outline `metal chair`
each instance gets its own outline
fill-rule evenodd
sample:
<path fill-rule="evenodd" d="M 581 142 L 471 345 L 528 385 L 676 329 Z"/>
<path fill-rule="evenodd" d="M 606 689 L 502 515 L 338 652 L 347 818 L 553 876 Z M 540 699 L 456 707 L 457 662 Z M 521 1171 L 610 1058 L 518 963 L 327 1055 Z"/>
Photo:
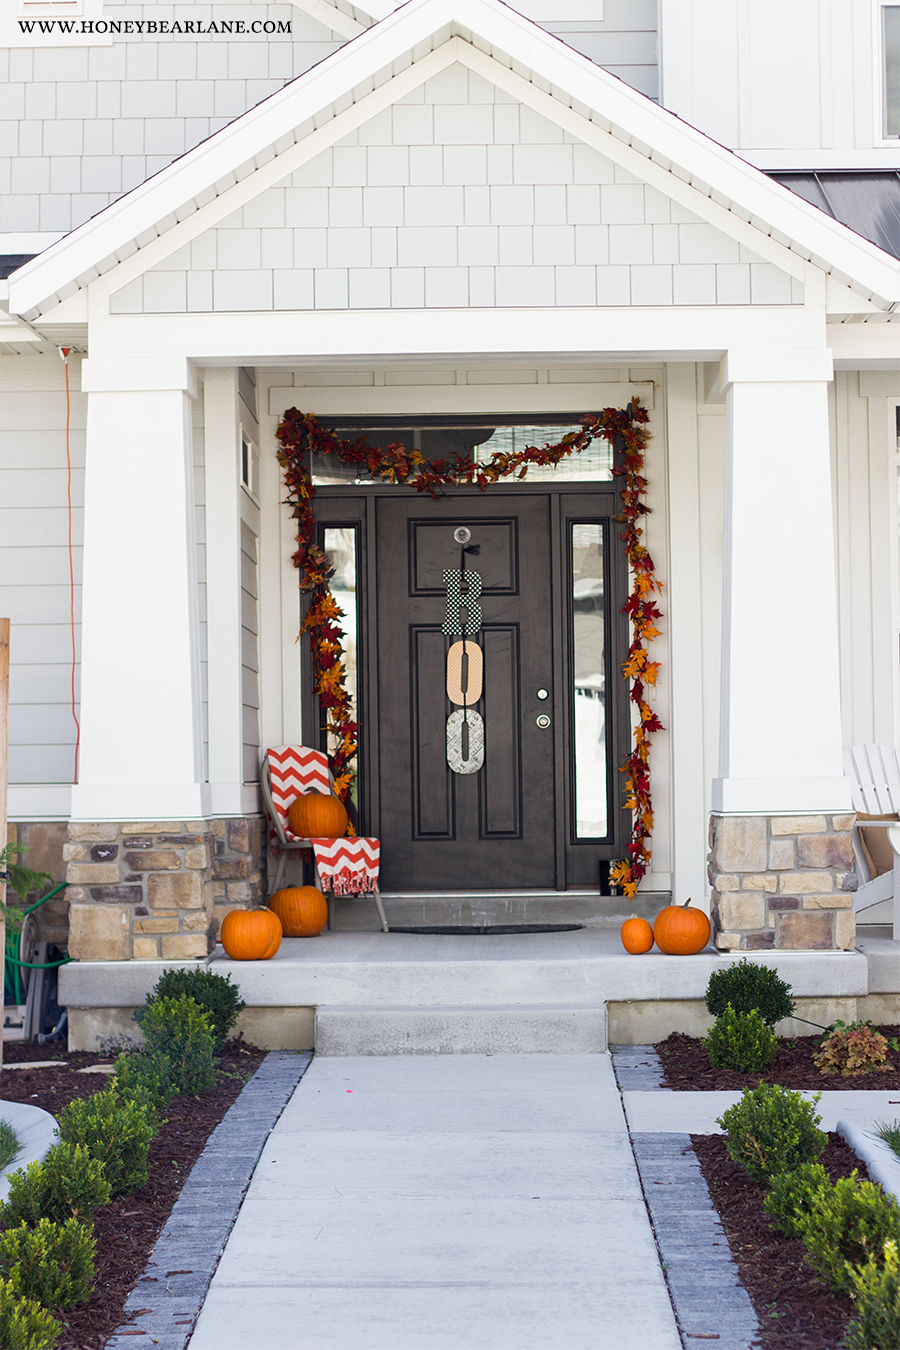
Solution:
<path fill-rule="evenodd" d="M 329 886 L 333 894 L 373 894 L 383 932 L 389 932 L 378 883 L 380 863 L 380 840 L 372 838 L 314 839 L 299 838 L 291 832 L 288 817 L 289 807 L 298 796 L 314 791 L 329 795 L 333 792 L 333 779 L 326 756 L 322 752 L 301 746 L 283 746 L 268 749 L 263 762 L 260 785 L 269 822 L 270 896 L 282 885 L 288 859 L 298 859 L 305 848 L 312 849 L 317 884 L 326 896 Z"/>
<path fill-rule="evenodd" d="M 854 911 L 858 913 L 892 899 L 893 940 L 900 941 L 900 755 L 891 747 L 872 745 L 853 746 L 845 755 L 845 772 L 851 782 L 853 806 L 858 818 L 853 831 L 853 843 L 857 874 L 863 881 L 854 894 Z M 893 853 L 880 862 L 872 854 L 870 831 L 886 832 Z"/>

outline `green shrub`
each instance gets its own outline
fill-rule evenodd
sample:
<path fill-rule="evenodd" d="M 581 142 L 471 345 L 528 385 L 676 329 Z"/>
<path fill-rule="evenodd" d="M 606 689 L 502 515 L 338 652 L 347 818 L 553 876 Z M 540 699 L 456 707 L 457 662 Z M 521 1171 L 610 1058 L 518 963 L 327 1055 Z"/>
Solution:
<path fill-rule="evenodd" d="M 21 1150 L 22 1144 L 12 1125 L 7 1120 L 0 1120 L 0 1170 L 7 1168 L 14 1160 L 17 1155 Z"/>
<path fill-rule="evenodd" d="M 154 1108 L 126 1096 L 120 1096 L 114 1080 L 106 1089 L 87 1098 L 74 1100 L 58 1114 L 58 1131 L 62 1140 L 75 1145 L 84 1145 L 92 1156 L 101 1161 L 112 1195 L 127 1194 L 146 1184 L 148 1177 L 148 1155 L 150 1144 L 158 1131 L 158 1120 Z"/>
<path fill-rule="evenodd" d="M 62 1223 L 69 1218 L 89 1219 L 95 1208 L 110 1203 L 111 1193 L 101 1161 L 92 1157 L 85 1146 L 61 1142 L 49 1150 L 42 1163 L 34 1163 L 9 1175 L 9 1189 L 6 1201 L 0 1204 L 0 1223 L 5 1227 L 14 1227 L 24 1222 L 34 1227 L 43 1218 Z"/>
<path fill-rule="evenodd" d="M 26 1297 L 34 1299 L 46 1308 L 53 1309 L 74 1307 L 88 1298 L 94 1278 L 95 1241 L 92 1224 L 71 1218 L 61 1225 L 42 1218 L 34 1227 L 23 1223 L 0 1234 L 0 1274 L 15 1281 Z"/>
<path fill-rule="evenodd" d="M 226 977 L 204 968 L 182 968 L 164 971 L 151 993 L 147 995 L 146 1002 L 148 1006 L 160 998 L 191 997 L 208 1016 L 218 1050 L 223 1045 L 239 1014 L 246 1006 L 236 985 L 232 983 L 230 974 Z M 147 1008 L 140 1008 L 134 1014 L 135 1020 L 142 1024 Z"/>
<path fill-rule="evenodd" d="M 6 1350 L 54 1350 L 61 1330 L 59 1323 L 35 1301 L 24 1296 L 15 1280 L 5 1281 L 0 1280 L 0 1345 Z"/>
<path fill-rule="evenodd" d="M 799 1094 L 774 1085 L 761 1084 L 754 1089 L 744 1089 L 741 1100 L 724 1113 L 717 1123 L 727 1132 L 726 1149 L 732 1159 L 744 1168 L 751 1180 L 762 1181 L 805 1162 L 815 1161 L 822 1154 L 828 1137 L 817 1128 L 821 1118 L 815 1110 L 820 1094 L 809 1103 Z"/>
<path fill-rule="evenodd" d="M 877 1122 L 875 1126 L 875 1135 L 887 1145 L 900 1161 L 900 1119 L 892 1122 Z"/>
<path fill-rule="evenodd" d="M 176 1095 L 172 1083 L 172 1066 L 169 1057 L 160 1053 L 137 1050 L 131 1053 L 120 1055 L 116 1062 L 114 1078 L 120 1095 L 157 1112 Z"/>
<path fill-rule="evenodd" d="M 791 986 L 781 979 L 775 970 L 744 958 L 710 975 L 706 993 L 706 1006 L 711 1015 L 719 1017 L 729 1003 L 736 1012 L 743 1013 L 757 1011 L 770 1026 L 794 1013 L 794 1004 L 791 998 Z"/>
<path fill-rule="evenodd" d="M 868 1024 L 851 1023 L 835 1025 L 823 1039 L 819 1050 L 813 1057 L 814 1064 L 822 1074 L 840 1074 L 844 1076 L 881 1072 L 891 1072 L 895 1067 L 888 1057 L 889 1041 Z"/>
<path fill-rule="evenodd" d="M 763 1202 L 765 1211 L 788 1236 L 799 1237 L 798 1216 L 810 1213 L 814 1208 L 816 1194 L 832 1184 L 824 1167 L 818 1163 L 805 1163 L 793 1170 L 780 1173 L 772 1178 L 769 1193 Z"/>
<path fill-rule="evenodd" d="M 772 1029 L 756 1009 L 746 1012 L 736 1012 L 728 1003 L 704 1041 L 712 1067 L 726 1068 L 745 1073 L 763 1072 L 771 1063 L 777 1052 L 777 1039 Z"/>
<path fill-rule="evenodd" d="M 898 1247 L 896 1241 L 887 1241 L 883 1247 L 883 1258 L 879 1261 L 873 1254 L 864 1265 L 851 1268 L 849 1276 L 856 1315 L 849 1325 L 845 1344 L 848 1350 L 893 1350 L 900 1345 L 900 1271 L 898 1267 Z"/>
<path fill-rule="evenodd" d="M 194 1095 L 216 1082 L 215 1041 L 209 1018 L 192 998 L 183 996 L 178 998 L 160 997 L 144 1008 L 141 1024 L 149 1055 L 164 1056 L 170 1061 L 170 1085 L 177 1095 Z"/>
<path fill-rule="evenodd" d="M 848 1292 L 853 1288 L 847 1266 L 863 1265 L 873 1254 L 880 1254 L 888 1240 L 900 1243 L 900 1210 L 895 1199 L 885 1194 L 879 1186 L 869 1181 L 860 1181 L 855 1170 L 850 1177 L 840 1179 L 829 1188 L 816 1193 L 814 1210 L 797 1218 L 798 1234 L 806 1247 L 810 1261 L 828 1285 L 836 1292 Z"/>

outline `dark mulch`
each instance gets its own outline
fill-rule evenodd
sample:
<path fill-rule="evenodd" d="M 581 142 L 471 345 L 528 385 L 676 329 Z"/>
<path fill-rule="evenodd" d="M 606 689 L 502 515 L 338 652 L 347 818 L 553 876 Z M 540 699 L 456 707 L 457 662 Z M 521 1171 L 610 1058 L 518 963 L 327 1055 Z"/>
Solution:
<path fill-rule="evenodd" d="M 849 1298 L 831 1293 L 818 1279 L 805 1259 L 805 1249 L 799 1240 L 787 1238 L 776 1229 L 762 1207 L 767 1189 L 750 1181 L 742 1169 L 728 1157 L 723 1136 L 690 1136 L 712 1199 L 722 1221 L 743 1284 L 751 1298 L 760 1323 L 760 1350 L 839 1350 L 853 1310 Z M 839 1136 L 829 1132 L 829 1144 L 820 1160 L 833 1180 L 850 1175 L 854 1168 L 867 1180 L 867 1169 Z"/>
<path fill-rule="evenodd" d="M 839 1090 L 895 1090 L 900 1098 L 900 1056 L 889 1051 L 892 1072 L 863 1074 L 849 1077 L 820 1073 L 813 1063 L 813 1055 L 819 1048 L 821 1035 L 779 1040 L 777 1056 L 769 1069 L 764 1074 L 744 1074 L 711 1066 L 702 1039 L 674 1033 L 655 1046 L 660 1058 L 665 1076 L 664 1087 L 686 1091 L 740 1090 L 746 1087 L 755 1087 L 760 1083 L 775 1083 L 790 1089 Z M 888 1038 L 900 1038 L 900 1026 L 881 1025 L 875 1028 Z"/>
<path fill-rule="evenodd" d="M 59 1316 L 65 1327 L 57 1350 L 99 1350 L 123 1319 L 125 1299 L 142 1271 L 185 1180 L 209 1136 L 264 1058 L 264 1051 L 230 1042 L 220 1054 L 218 1084 L 195 1097 L 175 1098 L 162 1112 L 166 1122 L 151 1147 L 149 1182 L 140 1190 L 94 1212 L 97 1280 L 90 1300 L 82 1306 Z M 6 1042 L 3 1049 L 6 1064 L 59 1058 L 60 1068 L 0 1070 L 0 1099 L 33 1104 L 54 1114 L 70 1101 L 102 1089 L 109 1082 L 108 1075 L 75 1073 L 76 1069 L 110 1061 L 108 1057 L 87 1053 L 68 1053 L 63 1047 Z"/>

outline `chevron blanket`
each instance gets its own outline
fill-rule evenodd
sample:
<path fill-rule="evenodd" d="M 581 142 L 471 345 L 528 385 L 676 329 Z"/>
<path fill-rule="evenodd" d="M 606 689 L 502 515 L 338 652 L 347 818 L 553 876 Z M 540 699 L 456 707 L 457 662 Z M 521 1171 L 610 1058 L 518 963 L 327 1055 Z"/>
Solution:
<path fill-rule="evenodd" d="M 380 840 L 373 838 L 348 838 L 334 839 L 311 839 L 316 863 L 323 890 L 331 889 L 334 895 L 356 895 L 370 892 L 377 887 L 380 864 Z"/>

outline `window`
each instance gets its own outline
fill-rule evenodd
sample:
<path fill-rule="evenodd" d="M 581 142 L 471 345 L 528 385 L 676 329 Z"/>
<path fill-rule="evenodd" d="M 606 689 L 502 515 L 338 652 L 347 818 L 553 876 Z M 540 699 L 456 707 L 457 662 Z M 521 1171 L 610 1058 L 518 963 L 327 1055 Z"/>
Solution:
<path fill-rule="evenodd" d="M 609 827 L 606 700 L 605 684 L 607 637 L 607 621 L 604 593 L 605 521 L 570 523 L 570 569 L 571 635 L 574 715 L 573 719 L 575 830 L 576 839 L 601 839 L 607 836 Z"/>
<path fill-rule="evenodd" d="M 477 463 L 487 462 L 497 452 L 513 453 L 531 446 L 556 445 L 565 435 L 580 429 L 577 421 L 546 423 L 510 423 L 486 427 L 473 425 L 476 419 L 460 417 L 444 424 L 435 418 L 428 427 L 410 424 L 391 427 L 375 426 L 349 426 L 349 419 L 329 419 L 329 425 L 336 427 L 341 438 L 353 440 L 364 434 L 372 445 L 383 447 L 392 443 L 401 443 L 410 451 L 419 451 L 428 459 L 451 459 L 456 454 L 470 454 Z M 528 469 L 528 483 L 578 481 L 611 482 L 613 456 L 610 442 L 598 437 L 586 450 L 562 460 L 556 467 L 535 465 Z M 321 486 L 371 481 L 365 472 L 329 456 L 314 456 L 311 469 L 314 485 Z"/>
<path fill-rule="evenodd" d="M 255 498 L 257 494 L 258 470 L 259 455 L 255 447 L 243 431 L 241 437 L 241 450 L 240 471 L 241 483 L 251 495 Z"/>
<path fill-rule="evenodd" d="M 900 5 L 883 5 L 882 10 L 882 86 L 883 92 L 882 129 L 884 138 L 900 138 Z"/>

